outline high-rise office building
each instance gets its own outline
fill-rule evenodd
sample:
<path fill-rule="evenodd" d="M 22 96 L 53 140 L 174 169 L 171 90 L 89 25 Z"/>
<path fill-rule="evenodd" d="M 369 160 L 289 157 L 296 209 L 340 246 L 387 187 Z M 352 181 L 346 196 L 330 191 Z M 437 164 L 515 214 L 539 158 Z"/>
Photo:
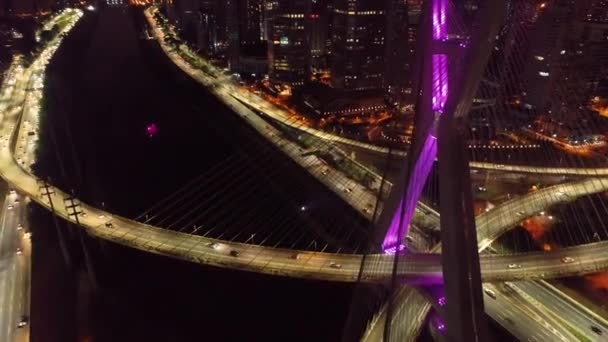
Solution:
<path fill-rule="evenodd" d="M 575 69 L 573 73 L 584 80 L 580 86 L 584 89 L 586 97 L 604 97 L 608 96 L 601 88 L 600 84 L 604 83 L 608 78 L 608 0 L 591 0 L 586 2 L 582 1 L 576 3 L 577 9 L 577 19 L 571 32 L 570 30 L 571 40 L 576 44 L 571 44 L 572 48 L 568 49 L 567 53 L 576 59 L 572 64 Z"/>
<path fill-rule="evenodd" d="M 288 95 L 294 88 L 304 85 L 310 73 L 310 55 L 309 36 L 311 0 L 280 0 L 273 14 L 270 38 L 268 43 L 269 73 L 271 85 L 281 92 Z"/>
<path fill-rule="evenodd" d="M 211 1 L 203 1 L 197 12 L 197 46 L 200 52 L 205 55 L 208 56 L 214 55 L 217 51 L 219 45 L 218 41 L 217 26 L 217 22 L 213 4 Z"/>
<path fill-rule="evenodd" d="M 278 7 L 279 3 L 279 0 L 263 0 L 262 5 L 262 32 L 261 32 L 263 40 L 268 41 L 270 40 L 270 36 L 272 27 L 272 19 L 275 11 Z"/>
<path fill-rule="evenodd" d="M 237 6 L 240 36 L 240 41 L 241 45 L 253 45 L 257 44 L 262 40 L 263 8 L 263 0 L 237 0 Z"/>
<path fill-rule="evenodd" d="M 225 5 L 225 14 L 226 40 L 228 47 L 227 52 L 228 66 L 231 70 L 235 70 L 238 66 L 238 62 L 240 53 L 240 37 L 239 33 L 238 8 L 238 0 L 226 0 Z"/>
<path fill-rule="evenodd" d="M 386 66 L 384 86 L 389 97 L 394 100 L 402 100 L 406 99 L 408 95 L 411 95 L 412 81 L 415 56 L 416 40 L 422 8 L 422 0 L 411 0 L 407 1 L 399 0 L 390 0 L 387 16 L 386 47 L 385 68 Z"/>
<path fill-rule="evenodd" d="M 310 18 L 310 38 L 311 60 L 311 67 L 317 70 L 326 68 L 327 45 L 327 41 L 329 37 L 329 21 L 331 13 L 331 5 L 329 0 L 319 0 L 312 3 Z"/>
<path fill-rule="evenodd" d="M 257 51 L 260 50 L 263 41 L 262 30 L 264 23 L 264 2 L 261 0 L 225 0 L 224 5 L 224 16 L 226 41 L 228 46 L 228 58 L 230 70 L 240 70 L 239 61 L 242 55 L 248 56 L 252 54 L 257 55 Z M 263 50 L 266 50 L 264 45 Z"/>
<path fill-rule="evenodd" d="M 541 112 L 551 110 L 551 94 L 560 73 L 560 58 L 564 53 L 567 34 L 571 27 L 572 16 L 573 12 L 572 2 L 568 0 L 555 0 L 555 1 L 539 3 L 533 10 L 531 16 L 537 18 L 530 31 L 530 48 L 524 73 L 524 102 Z"/>
<path fill-rule="evenodd" d="M 382 89 L 385 70 L 384 62 L 385 56 L 386 6 L 387 1 L 369 0 L 335 0 L 332 41 L 332 83 L 335 88 L 347 90 L 361 90 Z"/>

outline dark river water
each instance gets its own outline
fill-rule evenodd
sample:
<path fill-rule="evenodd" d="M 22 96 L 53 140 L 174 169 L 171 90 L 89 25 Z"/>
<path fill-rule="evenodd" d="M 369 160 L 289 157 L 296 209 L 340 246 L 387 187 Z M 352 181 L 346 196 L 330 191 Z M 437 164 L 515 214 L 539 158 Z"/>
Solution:
<path fill-rule="evenodd" d="M 74 189 L 80 198 L 132 218 L 201 174 L 211 178 L 210 170 L 225 164 L 237 169 L 239 182 L 230 186 L 208 182 L 204 190 L 210 194 L 222 191 L 237 194 L 254 185 L 257 197 L 235 198 L 212 209 L 226 217 L 236 217 L 253 212 L 247 219 L 229 221 L 241 229 L 257 229 L 242 222 L 280 213 L 291 226 L 304 227 L 312 223 L 324 229 L 340 224 L 361 232 L 366 228 L 363 219 L 301 170 L 269 146 L 218 101 L 176 70 L 161 53 L 153 41 L 139 39 L 142 20 L 140 13 L 126 9 L 104 9 L 94 14 L 89 13 L 64 42 L 48 69 L 45 91 L 46 100 L 36 172 L 65 189 Z M 50 215 L 39 208 L 33 207 L 34 244 L 32 310 L 32 341 L 339 341 L 353 292 L 350 285 L 295 280 L 205 267 L 147 254 L 88 238 L 83 239 L 93 261 L 98 290 L 93 290 L 84 266 L 79 230 L 60 221 L 57 229 Z M 287 229 L 282 225 L 260 233 L 276 239 L 276 243 L 300 246 L 315 242 L 315 248 L 339 249 L 338 241 L 324 240 L 317 232 L 299 231 L 302 239 L 291 241 L 276 238 L 273 229 Z M 67 243 L 72 266 L 66 267 L 59 247 L 58 232 L 63 235 Z M 145 127 L 153 122 L 158 128 L 157 134 L 149 138 Z M 301 203 L 317 204 L 305 215 L 299 212 Z M 238 239 L 235 228 L 224 236 Z M 262 167 L 255 166 L 257 158 L 265 158 Z M 217 215 L 201 218 L 203 224 Z M 221 173 L 231 169 L 217 169 Z"/>

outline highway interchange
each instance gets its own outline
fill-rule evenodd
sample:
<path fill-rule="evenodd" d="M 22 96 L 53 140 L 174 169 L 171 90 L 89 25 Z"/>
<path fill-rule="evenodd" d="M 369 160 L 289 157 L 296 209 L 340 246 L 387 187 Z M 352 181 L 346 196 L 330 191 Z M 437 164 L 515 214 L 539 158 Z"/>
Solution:
<path fill-rule="evenodd" d="M 572 338 L 571 334 L 562 325 L 556 324 L 550 317 L 543 321 L 542 314 L 535 314 L 535 310 L 545 309 L 534 305 L 528 300 L 529 296 L 502 296 L 505 290 L 500 288 L 498 298 L 490 298 L 486 293 L 487 312 L 509 330 L 517 335 L 521 336 L 522 332 L 532 340 L 564 340 L 565 336 Z M 506 230 L 510 229 L 525 216 L 533 215 L 536 209 L 543 210 L 543 203 L 540 209 L 527 205 L 537 203 L 539 199 L 547 205 L 571 200 L 562 189 L 554 189 L 536 194 L 536 198 L 530 198 L 526 201 L 513 200 L 498 209 L 506 213 L 518 213 L 517 215 L 503 216 L 508 218 L 500 223 L 501 215 L 482 215 L 477 223 L 480 233 L 480 250 L 485 249 Z M 192 68 L 181 60 L 178 55 L 165 48 L 167 55 L 187 73 L 207 86 L 211 84 L 214 89 L 220 88 L 231 89 L 231 94 L 234 98 L 239 92 L 238 88 L 231 88 L 225 85 L 233 82 L 228 78 L 216 75 L 215 80 Z M 411 288 L 404 288 L 400 300 L 400 313 L 405 306 L 408 312 L 414 311 L 413 317 L 425 317 L 428 310 L 428 305 L 422 305 Z M 534 173 L 539 172 L 539 168 L 479 163 L 479 165 L 472 163 L 470 167 L 478 167 L 497 170 Z M 540 171 L 555 174 L 594 175 L 594 169 L 541 168 Z M 272 117 L 268 112 L 273 110 L 249 93 L 238 100 Z M 511 303 L 515 310 L 525 310 L 520 314 L 512 314 L 510 318 L 505 316 L 497 303 L 502 300 L 504 304 L 512 300 L 519 300 L 519 303 Z M 418 331 L 417 326 L 413 320 L 409 319 L 402 336 L 415 336 Z M 564 303 L 564 299 L 552 293 L 547 294 L 547 290 L 541 287 L 536 289 L 552 299 L 557 303 Z M 373 323 L 367 332 L 369 336 L 381 336 L 382 329 L 373 329 Z M 578 188 L 592 187 L 598 184 L 581 182 L 583 183 L 568 189 L 576 192 Z M 281 114 L 273 117 L 285 123 L 293 122 L 289 120 L 281 119 Z M 234 104 L 233 109 L 243 114 L 243 109 Z M 577 310 L 576 314 L 586 318 L 589 316 Z M 382 313 L 376 316 L 376 320 L 384 320 Z M 225 103 L 231 105 L 230 99 L 224 96 Z M 606 321 L 602 321 L 602 325 L 595 322 L 595 326 L 605 326 Z M 217 81 L 218 76 L 226 84 L 222 85 Z M 434 211 L 430 210 L 427 216 L 435 216 Z M 156 30 L 156 36 L 162 36 L 162 32 Z M 582 327 L 587 333 L 590 325 Z M 380 148 L 370 145 L 374 150 Z M 524 326 L 528 326 L 528 330 L 523 330 Z M 514 327 L 516 320 L 519 327 Z M 298 129 L 306 129 L 298 125 Z M 525 295 L 525 291 L 517 289 Z M 603 185 L 597 191 L 602 191 Z M 534 318 L 530 321 L 527 317 Z M 384 326 L 380 324 L 375 327 Z M 153 28 L 154 23 L 150 22 Z"/>

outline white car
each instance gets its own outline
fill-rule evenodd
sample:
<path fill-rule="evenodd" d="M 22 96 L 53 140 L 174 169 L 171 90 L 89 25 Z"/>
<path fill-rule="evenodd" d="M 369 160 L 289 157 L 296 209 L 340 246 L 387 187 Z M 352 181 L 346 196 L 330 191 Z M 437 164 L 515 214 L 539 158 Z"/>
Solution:
<path fill-rule="evenodd" d="M 486 294 L 493 299 L 496 299 L 496 294 L 493 290 L 484 288 L 484 293 Z"/>
<path fill-rule="evenodd" d="M 508 265 L 508 268 L 511 269 L 521 268 L 521 265 L 520 264 L 512 263 Z"/>
<path fill-rule="evenodd" d="M 215 242 L 213 243 L 209 243 L 207 246 L 215 250 L 221 249 L 219 248 L 221 247 L 220 243 Z"/>
<path fill-rule="evenodd" d="M 8 210 L 11 210 L 15 207 L 11 204 L 9 204 L 7 207 Z"/>
<path fill-rule="evenodd" d="M 342 265 L 334 262 L 330 262 L 329 265 L 331 268 L 335 268 L 338 269 L 342 268 Z"/>
<path fill-rule="evenodd" d="M 566 264 L 571 263 L 575 261 L 575 259 L 571 257 L 565 257 L 561 259 L 562 263 Z"/>

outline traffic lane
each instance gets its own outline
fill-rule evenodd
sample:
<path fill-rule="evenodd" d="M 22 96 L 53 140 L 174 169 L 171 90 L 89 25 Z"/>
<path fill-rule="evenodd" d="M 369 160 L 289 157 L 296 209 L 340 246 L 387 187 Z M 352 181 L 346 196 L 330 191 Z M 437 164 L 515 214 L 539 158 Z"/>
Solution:
<path fill-rule="evenodd" d="M 517 282 L 512 284 L 529 294 L 549 310 L 557 317 L 564 319 L 569 323 L 574 323 L 573 328 L 577 329 L 589 339 L 596 339 L 608 333 L 608 327 L 602 322 L 600 322 L 580 310 L 545 288 L 541 284 L 534 282 Z M 601 333 L 599 334 L 593 331 L 592 327 L 600 328 Z"/>
<path fill-rule="evenodd" d="M 14 333 L 21 316 L 21 308 L 18 300 L 22 295 L 22 288 L 20 285 L 20 274 L 23 270 L 20 260 L 23 252 L 17 243 L 17 227 L 20 208 L 19 204 L 15 204 L 15 200 L 19 197 L 15 194 L 11 195 L 7 195 L 3 206 L 0 237 L 0 253 L 6 264 L 2 271 L 2 278 L 0 281 L 0 323 L 0 335 L 3 341 L 10 341 Z M 9 206 L 16 206 L 9 211 Z M 19 254 L 17 254 L 17 248 L 19 248 Z"/>
<path fill-rule="evenodd" d="M 498 322 L 506 329 L 513 334 L 520 340 L 557 341 L 573 341 L 576 339 L 561 324 L 535 307 L 525 299 L 518 293 L 506 288 L 502 285 L 484 284 L 484 303 L 486 311 Z M 488 290 L 493 291 L 493 295 L 488 295 Z"/>
<path fill-rule="evenodd" d="M 419 293 L 416 289 L 408 286 L 402 286 L 395 292 L 395 302 L 397 306 L 394 310 L 390 324 L 391 334 L 391 340 L 410 341 L 414 341 L 418 335 L 423 325 L 422 325 L 431 307 L 426 298 Z M 387 307 L 385 303 L 372 319 L 361 339 L 362 342 L 375 342 L 383 340 L 385 323 L 386 325 Z"/>

